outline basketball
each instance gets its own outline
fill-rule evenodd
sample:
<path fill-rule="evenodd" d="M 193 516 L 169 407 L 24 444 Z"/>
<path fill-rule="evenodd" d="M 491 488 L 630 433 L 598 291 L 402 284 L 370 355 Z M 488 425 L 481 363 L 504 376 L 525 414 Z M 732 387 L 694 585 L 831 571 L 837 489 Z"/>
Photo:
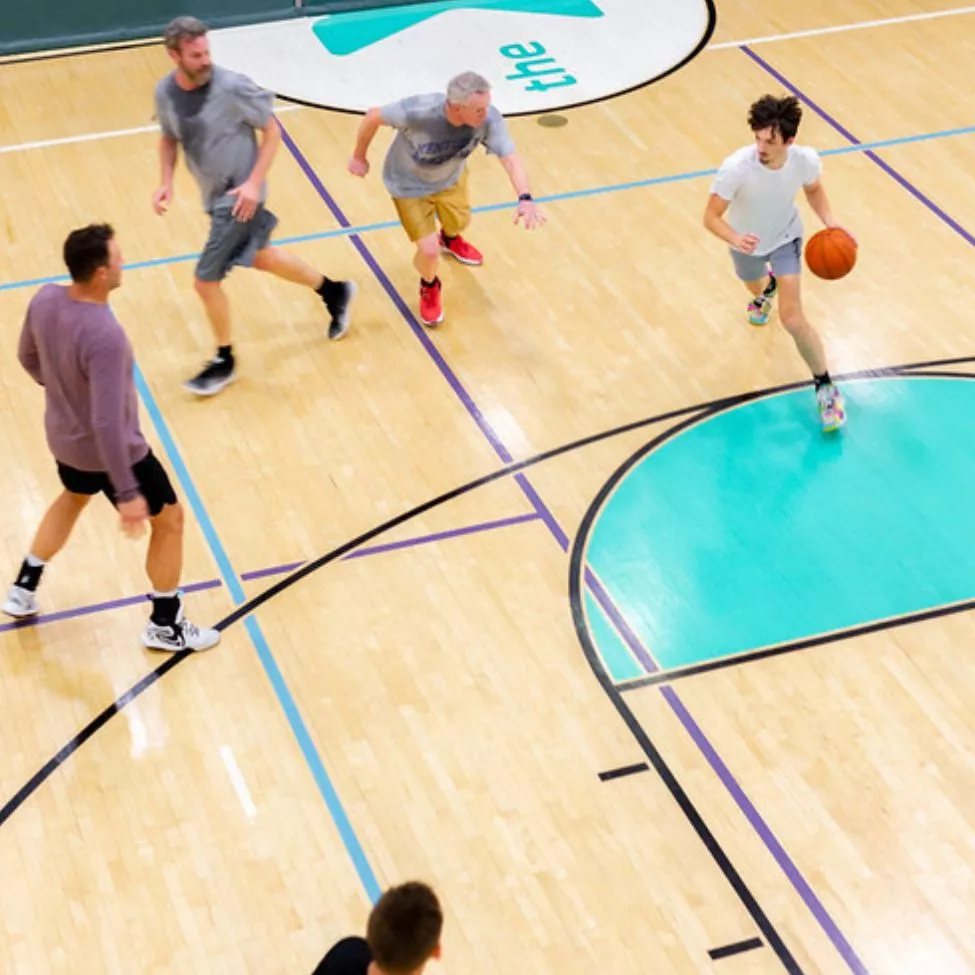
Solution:
<path fill-rule="evenodd" d="M 834 227 L 824 229 L 816 233 L 808 240 L 805 250 L 806 263 L 812 273 L 821 279 L 834 280 L 843 278 L 854 268 L 857 256 L 857 244 L 851 235 L 841 228 Z"/>

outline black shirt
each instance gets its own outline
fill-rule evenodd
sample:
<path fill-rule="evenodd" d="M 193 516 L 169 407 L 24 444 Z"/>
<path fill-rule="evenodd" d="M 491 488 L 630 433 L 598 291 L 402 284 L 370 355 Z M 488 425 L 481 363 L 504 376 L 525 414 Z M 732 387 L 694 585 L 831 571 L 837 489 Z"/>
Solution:
<path fill-rule="evenodd" d="M 312 975 L 367 975 L 369 966 L 372 961 L 372 956 L 365 939 L 358 937 L 347 937 L 337 943 L 330 949 L 314 971 Z"/>

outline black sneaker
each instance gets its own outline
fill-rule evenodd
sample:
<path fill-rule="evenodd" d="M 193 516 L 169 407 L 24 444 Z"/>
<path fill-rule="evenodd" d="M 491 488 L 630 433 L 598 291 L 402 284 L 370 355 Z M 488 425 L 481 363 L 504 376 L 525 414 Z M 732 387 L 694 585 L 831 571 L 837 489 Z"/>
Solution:
<path fill-rule="evenodd" d="M 235 364 L 233 359 L 224 359 L 218 356 L 213 358 L 198 375 L 184 383 L 185 388 L 200 396 L 212 396 L 218 393 L 236 378 L 235 373 Z"/>
<path fill-rule="evenodd" d="M 763 296 L 771 300 L 777 294 L 777 281 L 773 273 L 770 268 L 769 273 L 769 282 L 763 292 Z"/>
<path fill-rule="evenodd" d="M 340 340 L 350 328 L 350 308 L 358 289 L 356 284 L 351 281 L 336 282 L 336 291 L 329 298 L 321 297 L 331 317 L 328 333 L 329 340 Z"/>

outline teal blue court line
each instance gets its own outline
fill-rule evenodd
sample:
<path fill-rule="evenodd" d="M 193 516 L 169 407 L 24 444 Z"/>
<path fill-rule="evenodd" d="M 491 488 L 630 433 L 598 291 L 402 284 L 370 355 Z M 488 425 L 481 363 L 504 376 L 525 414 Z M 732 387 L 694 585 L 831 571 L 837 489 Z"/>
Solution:
<path fill-rule="evenodd" d="M 707 169 L 649 178 L 635 181 L 588 188 L 538 197 L 538 203 L 553 203 L 586 198 L 715 176 L 717 169 Z M 972 134 L 975 130 L 975 125 L 833 148 L 821 151 L 820 156 L 838 156 Z M 395 220 L 374 223 L 276 239 L 275 244 L 283 246 L 365 234 L 400 227 Z M 199 252 L 135 262 L 125 265 L 128 271 L 193 262 L 199 258 Z M 50 283 L 62 283 L 68 280 L 66 275 L 52 276 L 0 284 L 0 292 L 39 286 Z M 485 213 L 514 208 L 515 204 L 506 201 L 472 208 L 474 213 Z"/>
<path fill-rule="evenodd" d="M 381 893 L 378 882 L 339 798 L 290 691 L 257 620 L 252 615 L 245 619 L 245 626 L 317 786 L 324 799 L 356 871 L 372 901 L 376 901 Z M 136 387 L 203 533 L 226 587 L 237 605 L 244 603 L 246 599 L 242 586 L 164 419 L 161 411 L 138 365 L 134 368 Z"/>

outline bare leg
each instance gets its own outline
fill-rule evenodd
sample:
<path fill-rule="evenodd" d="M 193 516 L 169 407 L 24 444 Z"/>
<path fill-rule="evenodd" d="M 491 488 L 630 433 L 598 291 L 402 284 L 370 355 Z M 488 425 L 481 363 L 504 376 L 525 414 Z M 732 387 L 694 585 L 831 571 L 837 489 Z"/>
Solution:
<path fill-rule="evenodd" d="M 220 282 L 202 281 L 198 279 L 195 282 L 195 289 L 202 300 L 218 347 L 231 345 L 231 319 L 229 302 L 223 290 Z"/>
<path fill-rule="evenodd" d="M 413 262 L 422 279 L 428 281 L 433 281 L 437 275 L 440 258 L 440 252 L 439 233 L 434 233 L 419 239 L 416 243 L 417 248 Z"/>
<path fill-rule="evenodd" d="M 92 498 L 87 495 L 80 495 L 64 490 L 61 495 L 55 500 L 44 515 L 31 546 L 30 554 L 44 562 L 50 561 L 65 545 L 80 515 Z"/>
<path fill-rule="evenodd" d="M 159 514 L 151 519 L 151 532 L 146 561 L 146 571 L 153 588 L 158 592 L 172 592 L 178 588 L 182 570 L 184 513 L 181 504 L 166 505 Z"/>
<path fill-rule="evenodd" d="M 323 275 L 295 255 L 275 246 L 268 246 L 257 252 L 254 263 L 256 269 L 270 273 L 289 282 L 305 285 L 316 290 L 323 284 Z"/>
<path fill-rule="evenodd" d="M 800 279 L 798 275 L 786 275 L 778 278 L 779 294 L 779 313 L 783 326 L 793 338 L 799 352 L 814 376 L 820 376 L 828 371 L 825 351 L 819 335 L 806 318 L 801 304 L 800 291 Z"/>

